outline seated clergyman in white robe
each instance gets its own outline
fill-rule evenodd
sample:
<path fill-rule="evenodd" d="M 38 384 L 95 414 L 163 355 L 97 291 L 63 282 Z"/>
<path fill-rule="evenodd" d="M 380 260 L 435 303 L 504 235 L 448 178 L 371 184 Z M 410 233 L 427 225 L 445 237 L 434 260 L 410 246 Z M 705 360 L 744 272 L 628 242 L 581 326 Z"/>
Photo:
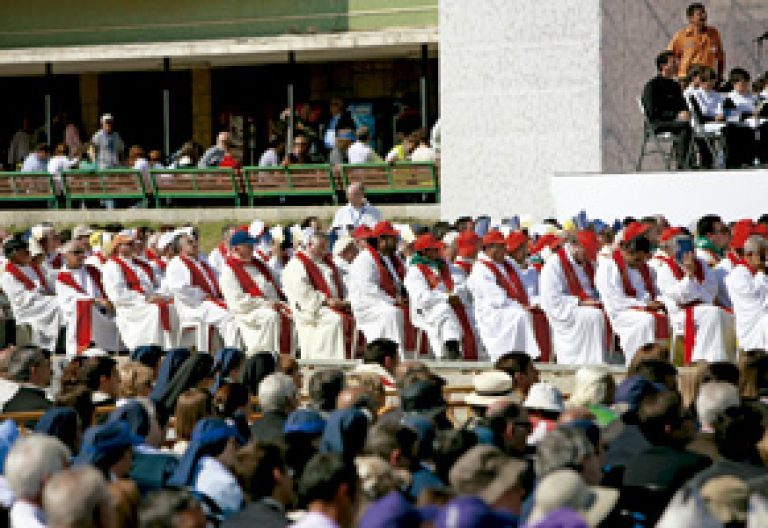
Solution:
<path fill-rule="evenodd" d="M 744 243 L 744 256 L 726 277 L 726 284 L 733 306 L 736 322 L 736 330 L 739 346 L 742 350 L 761 349 L 768 349 L 768 279 L 765 268 L 765 242 L 760 236 L 752 236 Z"/>
<path fill-rule="evenodd" d="M 652 272 L 645 262 L 650 254 L 650 243 L 643 233 L 649 229 L 647 225 L 634 222 L 625 228 L 623 238 L 619 248 L 614 250 L 610 258 L 600 258 L 595 278 L 595 283 L 614 332 L 619 336 L 619 341 L 624 354 L 625 364 L 629 365 L 637 350 L 642 346 L 657 340 L 666 342 L 669 337 L 668 319 L 663 312 L 665 308 L 663 303 L 655 299 L 656 287 Z"/>
<path fill-rule="evenodd" d="M 467 314 L 466 309 L 457 293 L 449 267 L 440 257 L 441 244 L 430 233 L 417 238 L 414 243 L 414 248 L 417 253 L 412 260 L 405 277 L 405 286 L 408 292 L 411 320 L 415 327 L 426 332 L 432 351 L 438 359 L 461 359 L 460 350 L 462 343 L 466 359 L 477 359 L 477 346 L 474 332 Z"/>
<path fill-rule="evenodd" d="M 105 293 L 100 271 L 95 267 L 84 264 L 85 250 L 80 242 L 71 241 L 62 248 L 64 264 L 57 276 L 55 287 L 58 301 L 66 326 L 66 351 L 68 356 L 72 357 L 93 346 L 103 350 L 116 352 L 121 348 L 119 336 L 114 316 L 114 308 Z"/>
<path fill-rule="evenodd" d="M 571 240 L 568 244 L 556 250 L 546 261 L 540 273 L 539 289 L 541 306 L 547 316 L 553 335 L 553 349 L 559 364 L 576 365 L 600 364 L 604 362 L 607 342 L 605 317 L 592 281 L 591 265 L 584 249 L 576 240 Z"/>
<path fill-rule="evenodd" d="M 339 275 L 327 250 L 327 239 L 322 233 L 314 233 L 309 237 L 305 249 L 296 252 L 293 257 L 286 265 L 282 274 L 282 284 L 290 306 L 297 332 L 302 359 L 345 359 L 345 330 L 349 328 L 350 335 L 352 321 L 348 304 L 340 297 L 343 286 Z"/>
<path fill-rule="evenodd" d="M 503 235 L 497 231 L 490 231 L 483 239 L 484 251 L 479 254 L 468 279 L 468 284 L 474 300 L 475 320 L 480 338 L 491 360 L 494 361 L 507 352 L 522 351 L 534 358 L 539 358 L 540 351 L 534 332 L 531 313 L 515 299 L 514 287 L 505 264 L 506 252 L 506 244 Z"/>
<path fill-rule="evenodd" d="M 735 345 L 733 316 L 714 304 L 718 289 L 717 277 L 711 268 L 702 260 L 697 258 L 693 251 L 682 255 L 682 262 L 678 262 L 675 255 L 677 240 L 690 237 L 679 228 L 668 228 L 661 235 L 660 253 L 655 258 L 659 264 L 656 269 L 656 283 L 676 334 L 683 336 L 685 362 L 704 360 L 711 362 L 735 359 Z"/>
<path fill-rule="evenodd" d="M 242 231 L 233 234 L 230 246 L 231 255 L 224 260 L 220 278 L 220 284 L 223 295 L 229 309 L 235 318 L 248 355 L 266 352 L 294 353 L 297 342 L 289 308 L 276 280 L 267 265 L 253 256 L 253 245 L 257 242 L 246 232 Z"/>
<path fill-rule="evenodd" d="M 29 325 L 31 329 L 31 339 L 34 344 L 51 352 L 55 350 L 62 318 L 58 303 L 54 293 L 53 285 L 42 269 L 31 262 L 31 258 L 25 242 L 14 238 L 5 243 L 4 252 L 7 259 L 0 283 L 10 304 L 17 325 Z"/>
<path fill-rule="evenodd" d="M 167 265 L 165 279 L 168 290 L 173 296 L 182 327 L 188 322 L 201 323 L 205 332 L 210 327 L 215 327 L 222 339 L 225 347 L 235 347 L 237 337 L 237 326 L 233 316 L 228 310 L 221 293 L 215 273 L 206 263 L 198 259 L 198 244 L 192 236 L 185 234 L 178 234 L 173 243 L 176 255 Z"/>
<path fill-rule="evenodd" d="M 112 242 L 112 255 L 102 269 L 102 279 L 107 296 L 116 309 L 116 321 L 122 340 L 130 350 L 147 345 L 156 345 L 168 349 L 178 345 L 179 329 L 178 315 L 172 299 L 157 293 L 152 284 L 147 281 L 145 276 L 131 260 L 133 250 L 131 237 L 118 234 Z"/>

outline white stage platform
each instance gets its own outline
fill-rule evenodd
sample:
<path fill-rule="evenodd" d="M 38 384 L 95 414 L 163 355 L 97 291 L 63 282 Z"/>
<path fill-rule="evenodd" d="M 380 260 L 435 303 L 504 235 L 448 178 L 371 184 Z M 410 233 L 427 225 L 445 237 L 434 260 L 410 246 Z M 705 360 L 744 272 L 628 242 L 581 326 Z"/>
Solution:
<path fill-rule="evenodd" d="M 750 170 L 624 173 L 618 174 L 583 173 L 556 173 L 551 179 L 551 190 L 555 206 L 556 217 L 560 220 L 574 216 L 583 208 L 590 218 L 599 218 L 609 223 L 618 218 L 656 214 L 664 214 L 672 224 L 688 226 L 702 216 L 709 213 L 719 214 L 727 221 L 749 218 L 755 219 L 768 211 L 768 169 Z"/>

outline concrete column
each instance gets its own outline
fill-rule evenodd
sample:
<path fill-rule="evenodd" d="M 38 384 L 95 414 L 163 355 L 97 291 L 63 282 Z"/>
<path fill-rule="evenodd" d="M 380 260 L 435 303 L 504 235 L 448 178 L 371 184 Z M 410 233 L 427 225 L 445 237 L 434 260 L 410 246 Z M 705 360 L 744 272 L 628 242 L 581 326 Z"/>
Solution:
<path fill-rule="evenodd" d="M 80 75 L 80 92 L 81 118 L 83 125 L 83 129 L 80 134 L 84 138 L 90 138 L 99 126 L 99 112 L 98 101 L 99 95 L 98 74 L 94 73 L 84 73 Z"/>
<path fill-rule="evenodd" d="M 192 116 L 193 140 L 197 143 L 207 147 L 212 142 L 212 115 L 211 92 L 211 76 L 209 68 L 192 69 Z"/>

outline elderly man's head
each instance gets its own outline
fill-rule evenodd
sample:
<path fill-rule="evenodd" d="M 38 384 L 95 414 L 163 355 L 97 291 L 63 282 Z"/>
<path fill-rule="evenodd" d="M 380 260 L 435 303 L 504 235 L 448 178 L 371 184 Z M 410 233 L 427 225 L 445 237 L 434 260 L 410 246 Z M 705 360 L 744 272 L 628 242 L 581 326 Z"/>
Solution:
<path fill-rule="evenodd" d="M 293 411 L 297 407 L 298 401 L 297 391 L 292 378 L 282 373 L 275 373 L 269 375 L 260 383 L 258 391 L 259 402 L 262 408 L 266 411 L 273 411 L 285 413 L 286 415 Z"/>
<path fill-rule="evenodd" d="M 356 182 L 349 185 L 347 189 L 347 197 L 349 204 L 356 208 L 360 207 L 364 204 L 365 200 L 365 189 L 363 183 Z"/>
<path fill-rule="evenodd" d="M 85 244 L 77 240 L 72 240 L 63 245 L 62 251 L 67 269 L 80 269 L 84 264 L 86 257 Z"/>
<path fill-rule="evenodd" d="M 226 149 L 226 147 L 229 141 L 229 132 L 225 131 L 221 131 L 217 136 L 217 140 L 216 142 L 218 147 L 222 149 Z"/>
<path fill-rule="evenodd" d="M 44 435 L 33 434 L 22 438 L 13 445 L 5 461 L 4 473 L 10 487 L 18 499 L 40 505 L 42 497 L 43 488 L 48 480 L 56 473 L 66 468 L 71 454 L 69 450 L 61 441 L 56 438 Z"/>
<path fill-rule="evenodd" d="M 762 270 L 765 266 L 765 242 L 763 238 L 759 236 L 751 236 L 744 242 L 744 258 L 751 267 L 756 270 Z"/>
<path fill-rule="evenodd" d="M 734 385 L 724 382 L 709 382 L 703 384 L 700 388 L 695 403 L 696 412 L 703 431 L 712 432 L 716 418 L 728 408 L 732 407 L 736 407 L 740 405 L 740 401 L 738 390 Z"/>
<path fill-rule="evenodd" d="M 575 427 L 561 425 L 549 433 L 538 443 L 536 457 L 534 464 L 537 477 L 541 479 L 552 472 L 560 469 L 569 468 L 578 470 L 586 482 L 591 485 L 599 484 L 601 476 L 600 457 L 596 454 L 594 445 L 583 431 Z"/>
<path fill-rule="evenodd" d="M 40 387 L 46 387 L 50 384 L 52 373 L 50 359 L 42 349 L 32 346 L 28 346 L 15 349 L 12 351 L 8 360 L 8 370 L 7 375 L 10 380 L 23 383 L 28 383 Z"/>
<path fill-rule="evenodd" d="M 314 260 L 321 260 L 328 252 L 328 238 L 324 233 L 314 232 L 309 238 L 306 247 L 307 254 Z"/>
<path fill-rule="evenodd" d="M 43 498 L 43 503 L 47 518 L 48 526 L 52 528 L 107 528 L 115 525 L 115 515 L 107 483 L 99 471 L 89 466 L 83 466 L 60 472 L 52 477 L 45 487 Z"/>
<path fill-rule="evenodd" d="M 174 253 L 182 256 L 195 258 L 199 255 L 199 250 L 197 241 L 194 237 L 187 234 L 180 234 L 175 237 L 172 243 Z"/>

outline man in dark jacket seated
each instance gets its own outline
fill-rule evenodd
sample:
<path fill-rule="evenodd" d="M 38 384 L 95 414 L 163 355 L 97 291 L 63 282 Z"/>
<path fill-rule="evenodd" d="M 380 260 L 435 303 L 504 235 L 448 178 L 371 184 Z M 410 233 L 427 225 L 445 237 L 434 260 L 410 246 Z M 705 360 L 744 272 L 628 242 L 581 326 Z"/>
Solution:
<path fill-rule="evenodd" d="M 8 379 L 19 385 L 15 393 L 3 406 L 3 412 L 17 412 L 47 410 L 53 403 L 46 398 L 45 389 L 50 385 L 52 373 L 50 358 L 42 349 L 32 346 L 27 346 L 13 350 L 8 359 Z"/>
<path fill-rule="evenodd" d="M 258 391 L 259 403 L 263 411 L 263 416 L 251 425 L 251 440 L 258 442 L 270 442 L 282 445 L 284 441 L 284 427 L 288 416 L 298 405 L 297 391 L 293 381 L 290 377 L 282 373 L 273 373 L 268 376 L 260 383 Z"/>
<path fill-rule="evenodd" d="M 664 51 L 657 56 L 656 61 L 658 75 L 647 82 L 642 93 L 642 101 L 645 113 L 656 133 L 669 132 L 675 135 L 675 150 L 678 169 L 688 169 L 688 156 L 692 135 L 692 129 L 690 125 L 690 114 L 679 83 L 672 78 L 677 70 L 677 59 L 671 51 Z"/>

